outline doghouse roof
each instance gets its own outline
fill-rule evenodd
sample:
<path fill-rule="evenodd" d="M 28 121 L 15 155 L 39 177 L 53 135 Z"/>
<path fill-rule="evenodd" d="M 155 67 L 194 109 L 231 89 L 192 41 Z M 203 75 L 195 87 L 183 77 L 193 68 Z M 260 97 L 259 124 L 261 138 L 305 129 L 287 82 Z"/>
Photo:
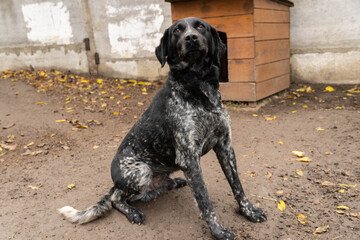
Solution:
<path fill-rule="evenodd" d="M 294 6 L 293 2 L 286 0 L 270 0 L 276 2 L 277 2 L 277 3 L 285 5 L 289 7 L 293 7 Z M 164 0 L 167 2 L 177 2 L 188 1 L 192 1 L 190 0 Z"/>

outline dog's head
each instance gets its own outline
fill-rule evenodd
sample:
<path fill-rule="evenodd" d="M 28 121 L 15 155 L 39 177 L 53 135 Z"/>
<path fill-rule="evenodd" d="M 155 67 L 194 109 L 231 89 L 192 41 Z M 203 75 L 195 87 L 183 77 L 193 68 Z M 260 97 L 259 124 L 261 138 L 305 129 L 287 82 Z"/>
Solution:
<path fill-rule="evenodd" d="M 182 19 L 176 22 L 166 30 L 160 42 L 160 44 L 156 49 L 156 55 L 162 66 L 163 67 L 167 61 L 170 67 L 178 65 L 181 65 L 185 67 L 191 65 L 201 62 L 208 62 L 217 66 L 220 66 L 220 59 L 226 50 L 225 46 L 221 41 L 215 28 L 202 19 L 192 17 Z"/>

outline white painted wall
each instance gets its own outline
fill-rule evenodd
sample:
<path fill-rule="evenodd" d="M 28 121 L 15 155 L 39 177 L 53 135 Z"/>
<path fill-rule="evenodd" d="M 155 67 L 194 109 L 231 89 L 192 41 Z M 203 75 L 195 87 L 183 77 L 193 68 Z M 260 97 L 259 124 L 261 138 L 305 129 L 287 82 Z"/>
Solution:
<path fill-rule="evenodd" d="M 294 0 L 295 7 L 291 8 L 291 63 L 292 79 L 296 81 L 303 81 L 325 83 L 360 83 L 360 0 Z"/>

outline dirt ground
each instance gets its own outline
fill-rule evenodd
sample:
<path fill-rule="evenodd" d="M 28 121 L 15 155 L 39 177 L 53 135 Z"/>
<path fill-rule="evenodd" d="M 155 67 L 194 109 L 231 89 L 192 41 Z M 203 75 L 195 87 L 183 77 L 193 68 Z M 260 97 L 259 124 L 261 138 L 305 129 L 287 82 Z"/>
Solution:
<path fill-rule="evenodd" d="M 148 105 L 161 86 L 161 82 L 153 83 L 131 80 L 90 78 L 56 71 L 7 71 L 0 74 L 0 210 L 0 239 L 211 239 L 210 230 L 201 219 L 188 187 L 174 190 L 149 203 L 134 203 L 147 215 L 144 225 L 131 225 L 122 214 L 113 209 L 105 218 L 80 226 L 66 222 L 55 209 L 68 205 L 81 209 L 91 206 L 112 187 L 110 164 L 120 142 Z M 240 177 L 248 197 L 267 213 L 268 220 L 260 224 L 251 223 L 237 213 L 237 207 L 228 184 L 213 152 L 204 156 L 201 163 L 207 187 L 217 215 L 223 225 L 229 227 L 238 235 L 238 239 L 280 239 L 284 240 L 307 239 L 360 239 L 360 210 L 359 206 L 360 176 L 360 92 L 358 86 L 333 86 L 325 92 L 327 85 L 292 84 L 289 90 L 253 106 L 231 102 L 226 104 L 232 120 L 232 137 Z M 296 157 L 291 153 L 295 150 L 305 152 L 305 158 Z M 284 202 L 285 210 L 278 208 L 280 200 Z M 183 176 L 180 172 L 173 176 Z"/>

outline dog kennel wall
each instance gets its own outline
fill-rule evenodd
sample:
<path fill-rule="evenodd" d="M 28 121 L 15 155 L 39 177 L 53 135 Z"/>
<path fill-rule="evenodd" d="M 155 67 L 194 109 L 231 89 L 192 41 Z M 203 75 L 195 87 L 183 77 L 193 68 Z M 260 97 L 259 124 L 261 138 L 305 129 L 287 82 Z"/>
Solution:
<path fill-rule="evenodd" d="M 182 0 L 164 0 L 171 3 L 172 18 L 173 22 L 186 17 L 198 17 L 205 20 L 221 32 L 221 38 L 227 43 L 227 57 L 224 62 L 227 63 L 227 69 L 223 70 L 220 88 L 223 100 L 242 101 L 254 102 L 281 91 L 289 87 L 290 81 L 290 17 L 289 8 L 293 6 L 292 2 L 285 0 Z"/>

